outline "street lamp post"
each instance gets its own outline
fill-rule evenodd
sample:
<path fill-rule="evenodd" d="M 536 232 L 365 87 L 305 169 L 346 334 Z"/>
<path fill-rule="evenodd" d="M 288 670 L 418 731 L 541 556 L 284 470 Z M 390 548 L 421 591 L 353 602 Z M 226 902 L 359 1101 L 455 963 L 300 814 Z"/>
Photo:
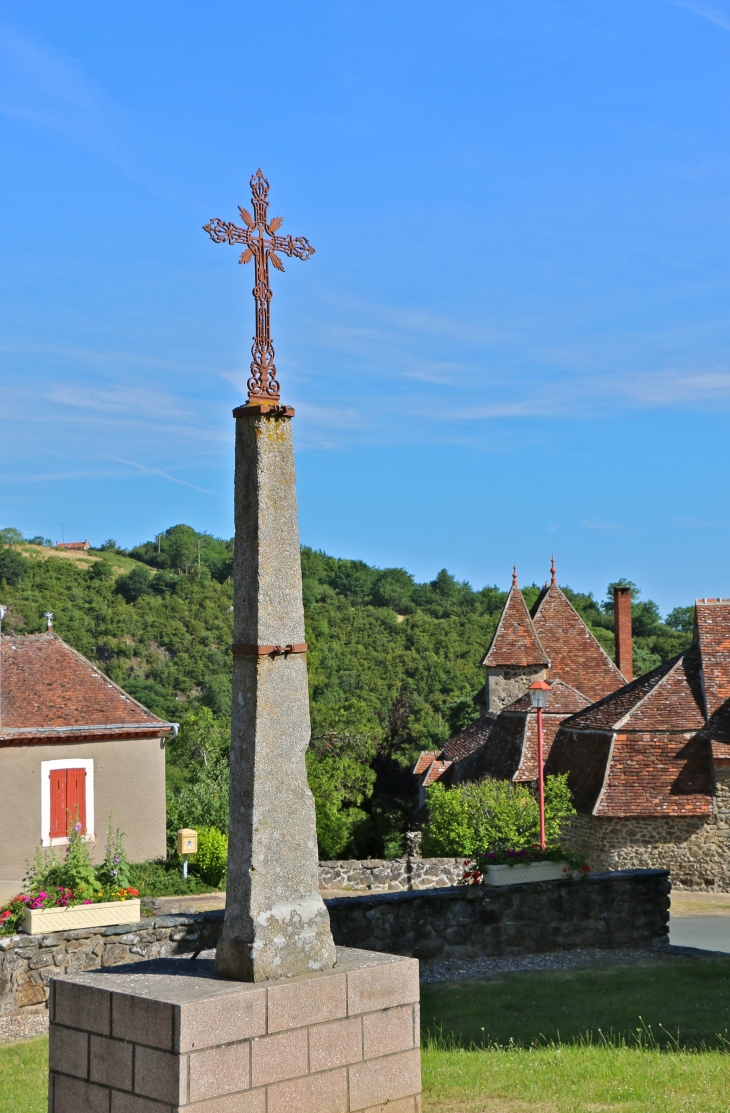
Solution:
<path fill-rule="evenodd" d="M 540 830 L 540 846 L 543 851 L 546 847 L 545 826 L 544 786 L 543 763 L 543 724 L 542 717 L 543 709 L 547 707 L 550 686 L 544 681 L 537 680 L 529 688 L 531 704 L 537 713 L 538 749 L 538 783 Z"/>

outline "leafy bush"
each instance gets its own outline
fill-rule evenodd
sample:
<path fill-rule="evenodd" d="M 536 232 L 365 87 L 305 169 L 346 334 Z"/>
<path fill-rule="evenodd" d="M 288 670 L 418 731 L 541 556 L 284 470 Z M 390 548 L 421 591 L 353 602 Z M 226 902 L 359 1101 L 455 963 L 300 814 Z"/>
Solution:
<path fill-rule="evenodd" d="M 221 761 L 209 769 L 203 769 L 195 781 L 185 785 L 177 792 L 168 791 L 167 800 L 167 835 L 168 851 L 173 857 L 176 853 L 176 835 L 178 830 L 187 827 L 199 830 L 204 827 L 214 827 L 221 833 L 227 832 L 228 825 L 229 773 L 227 762 Z"/>
<path fill-rule="evenodd" d="M 180 864 L 172 859 L 155 859 L 129 865 L 129 872 L 132 885 L 138 890 L 141 897 L 183 896 L 209 892 L 211 886 L 191 872 L 186 880 L 182 875 Z"/>
<path fill-rule="evenodd" d="M 527 785 L 488 779 L 475 784 L 467 784 L 448 789 L 437 783 L 427 789 L 429 822 L 422 841 L 423 856 L 449 857 L 470 856 L 491 850 L 530 848 L 539 838 L 539 807 L 535 793 Z M 563 821 L 575 813 L 567 786 L 567 775 L 547 777 L 545 783 L 545 823 L 547 844 L 559 842 Z"/>
<path fill-rule="evenodd" d="M 225 877 L 227 866 L 228 842 L 227 835 L 222 833 L 215 827 L 203 827 L 198 829 L 198 849 L 196 854 L 192 857 L 191 864 L 204 881 L 215 887 L 220 887 Z"/>

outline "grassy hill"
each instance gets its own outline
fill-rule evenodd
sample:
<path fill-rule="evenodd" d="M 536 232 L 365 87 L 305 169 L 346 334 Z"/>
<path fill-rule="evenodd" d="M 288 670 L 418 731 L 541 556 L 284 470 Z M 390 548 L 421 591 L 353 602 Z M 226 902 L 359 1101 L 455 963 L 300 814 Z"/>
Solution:
<path fill-rule="evenodd" d="M 436 748 L 475 717 L 473 697 L 485 680 L 480 665 L 507 596 L 495 586 L 475 590 L 442 570 L 432 582 L 419 584 L 403 569 L 381 569 L 302 548 L 302 563 L 313 735 L 308 761 L 324 853 L 397 854 L 413 807 L 412 765 L 420 749 Z M 14 531 L 0 531 L 0 601 L 9 608 L 3 631 L 23 634 L 45 629 L 44 611 L 53 611 L 55 631 L 156 714 L 191 726 L 169 753 L 170 782 L 178 792 L 208 773 L 208 756 L 200 732 L 225 738 L 231 698 L 232 584 L 232 543 L 178 525 L 126 553 L 108 541 L 103 550 L 72 554 L 22 542 Z M 634 603 L 635 669 L 640 673 L 680 651 L 689 642 L 691 608 L 679 608 L 664 622 L 651 601 Z M 612 605 L 563 589 L 609 653 L 613 654 Z M 523 591 L 529 604 L 538 596 L 537 585 Z"/>

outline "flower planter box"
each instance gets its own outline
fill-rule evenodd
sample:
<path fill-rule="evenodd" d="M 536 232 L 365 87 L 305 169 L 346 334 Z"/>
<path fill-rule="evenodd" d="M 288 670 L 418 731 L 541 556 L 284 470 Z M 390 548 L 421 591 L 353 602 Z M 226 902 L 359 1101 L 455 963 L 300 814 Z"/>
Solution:
<path fill-rule="evenodd" d="M 488 865 L 483 884 L 502 886 L 541 881 L 555 880 L 570 876 L 570 865 L 564 861 L 545 861 L 510 865 Z"/>
<path fill-rule="evenodd" d="M 32 910 L 26 910 L 21 930 L 30 934 L 44 934 L 60 931 L 138 923 L 141 919 L 140 900 L 134 898 L 121 901 Z"/>

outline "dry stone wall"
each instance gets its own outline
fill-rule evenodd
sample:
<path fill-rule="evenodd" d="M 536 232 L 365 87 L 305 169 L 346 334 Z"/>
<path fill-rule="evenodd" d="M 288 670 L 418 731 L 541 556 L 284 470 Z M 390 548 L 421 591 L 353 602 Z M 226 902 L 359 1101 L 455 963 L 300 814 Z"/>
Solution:
<path fill-rule="evenodd" d="M 87 929 L 44 935 L 30 935 L 0 936 L 0 1016 L 44 1012 L 47 1007 L 50 980 L 57 975 L 107 967 L 125 963 L 168 956 L 191 950 L 212 926 L 202 915 L 180 915 L 145 919 L 136 925 Z"/>
<path fill-rule="evenodd" d="M 666 870 L 632 870 L 568 880 L 507 886 L 446 887 L 396 892 L 378 892 L 326 900 L 336 945 L 417 958 L 465 958 L 536 953 L 579 947 L 661 947 L 667 945 L 670 884 Z M 51 981 L 56 975 L 100 969 L 192 952 L 205 939 L 223 913 L 150 917 L 134 925 L 31 936 L 22 934 L 0 937 L 0 1016 L 46 1012 Z"/>
<path fill-rule="evenodd" d="M 667 869 L 670 873 L 673 887 L 682 890 L 704 890 L 730 892 L 730 770 L 715 770 L 716 784 L 712 815 L 704 817 L 600 817 L 581 815 L 572 818 L 566 830 L 564 843 L 585 855 L 593 868 L 599 870 L 646 869 Z"/>
<path fill-rule="evenodd" d="M 581 947 L 620 948 L 665 947 L 668 943 L 670 881 L 665 870 L 631 870 L 615 873 L 590 875 L 575 879 L 499 887 L 481 886 L 339 898 L 326 901 L 336 944 L 427 959 L 449 958 L 459 960 L 540 953 Z"/>
<path fill-rule="evenodd" d="M 321 862 L 319 866 L 319 888 L 326 891 L 341 890 L 379 892 L 394 892 L 452 886 L 457 885 L 463 876 L 463 858 L 427 858 L 410 857 L 392 860 L 349 860 Z"/>

